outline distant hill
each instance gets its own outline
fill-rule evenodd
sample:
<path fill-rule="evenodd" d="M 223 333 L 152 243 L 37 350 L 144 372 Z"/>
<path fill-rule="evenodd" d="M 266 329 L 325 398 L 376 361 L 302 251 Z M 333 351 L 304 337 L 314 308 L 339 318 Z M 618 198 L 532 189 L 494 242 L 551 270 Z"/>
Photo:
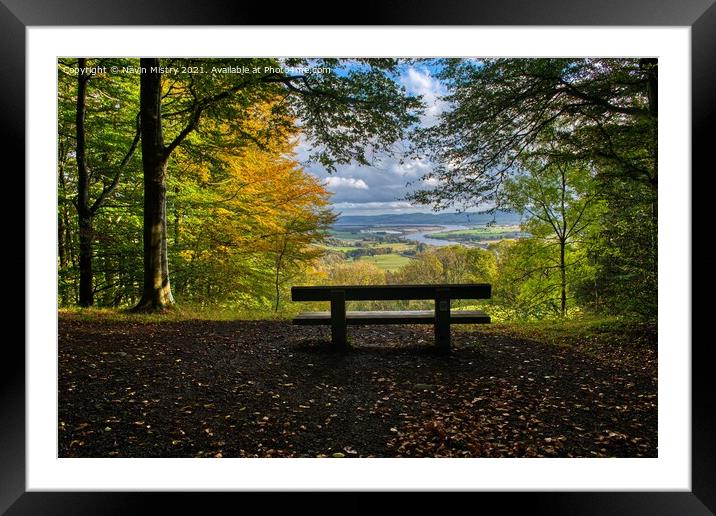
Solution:
<path fill-rule="evenodd" d="M 485 224 L 494 220 L 496 224 L 507 224 L 511 225 L 520 223 L 520 215 L 512 212 L 498 212 L 494 214 L 483 214 L 470 212 L 468 213 L 413 213 L 370 215 L 343 215 L 338 218 L 335 224 L 337 226 L 358 225 L 362 226 L 375 225 L 437 225 L 446 224 L 450 225 L 471 224 Z"/>

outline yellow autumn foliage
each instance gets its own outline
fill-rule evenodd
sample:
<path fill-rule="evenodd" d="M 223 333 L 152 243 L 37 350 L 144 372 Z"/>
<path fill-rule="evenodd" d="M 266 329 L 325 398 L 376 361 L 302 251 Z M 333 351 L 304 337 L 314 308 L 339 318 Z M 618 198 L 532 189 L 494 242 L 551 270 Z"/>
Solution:
<path fill-rule="evenodd" d="M 246 299 L 246 292 L 255 292 L 258 303 L 270 304 L 287 287 L 286 283 L 304 271 L 323 251 L 313 244 L 322 241 L 325 229 L 332 223 L 334 216 L 329 210 L 329 194 L 318 179 L 306 172 L 291 155 L 297 142 L 295 127 L 279 127 L 269 140 L 264 138 L 271 103 L 255 106 L 254 113 L 242 125 L 236 138 L 243 138 L 245 144 L 234 147 L 224 144 L 213 146 L 211 155 L 193 156 L 191 146 L 184 150 L 185 166 L 169 175 L 174 178 L 169 190 L 175 194 L 169 201 L 168 232 L 178 263 L 172 280 L 175 290 L 202 297 L 211 292 L 222 298 Z M 232 127 L 225 123 L 218 129 L 229 134 Z M 191 280 L 182 284 L 182 270 Z M 202 150 L 208 146 L 202 141 Z"/>

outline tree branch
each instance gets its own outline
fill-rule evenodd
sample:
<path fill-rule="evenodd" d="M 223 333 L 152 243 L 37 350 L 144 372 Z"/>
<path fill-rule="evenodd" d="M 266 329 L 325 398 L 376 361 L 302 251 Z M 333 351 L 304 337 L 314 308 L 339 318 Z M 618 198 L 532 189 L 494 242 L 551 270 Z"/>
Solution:
<path fill-rule="evenodd" d="M 118 186 L 122 170 L 128 163 L 131 159 L 139 143 L 141 134 L 140 127 L 140 116 L 138 112 L 136 119 L 136 129 L 134 138 L 126 154 L 118 166 L 112 181 L 109 186 L 103 187 L 102 191 L 93 204 L 90 209 L 91 214 L 95 214 L 105 201 L 107 197 L 111 195 L 115 191 Z"/>
<path fill-rule="evenodd" d="M 638 108 L 617 106 L 611 103 L 605 99 L 597 96 L 588 94 L 581 91 L 572 84 L 561 78 L 558 78 L 560 84 L 562 84 L 565 88 L 557 88 L 557 92 L 562 92 L 588 102 L 594 105 L 600 106 L 610 111 L 617 113 L 640 116 L 649 116 L 648 110 Z"/>

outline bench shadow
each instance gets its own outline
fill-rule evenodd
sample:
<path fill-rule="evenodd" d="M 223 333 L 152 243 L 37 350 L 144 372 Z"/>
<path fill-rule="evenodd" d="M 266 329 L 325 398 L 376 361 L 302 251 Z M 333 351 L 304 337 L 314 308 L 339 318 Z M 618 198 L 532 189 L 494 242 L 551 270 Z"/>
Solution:
<path fill-rule="evenodd" d="M 305 339 L 292 344 L 288 348 L 293 352 L 324 356 L 360 355 L 373 356 L 403 356 L 407 355 L 425 357 L 451 357 L 457 354 L 463 355 L 466 353 L 480 355 L 484 352 L 480 346 L 465 345 L 461 344 L 448 350 L 437 348 L 433 343 L 417 344 L 384 345 L 351 343 L 348 349 L 342 350 L 337 350 L 332 347 L 330 340 L 314 339 Z"/>

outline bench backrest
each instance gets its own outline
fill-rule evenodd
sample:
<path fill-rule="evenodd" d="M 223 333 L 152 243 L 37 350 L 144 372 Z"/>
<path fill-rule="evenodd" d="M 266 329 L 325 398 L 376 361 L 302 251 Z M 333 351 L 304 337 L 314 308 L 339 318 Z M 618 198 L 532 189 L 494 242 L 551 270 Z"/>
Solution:
<path fill-rule="evenodd" d="M 366 286 L 293 286 L 291 292 L 292 301 L 331 301 L 331 291 L 343 291 L 345 295 L 345 300 L 421 300 L 436 299 L 438 292 L 444 297 L 452 299 L 489 299 L 491 295 L 491 284 L 432 284 L 428 285 L 388 285 Z"/>

